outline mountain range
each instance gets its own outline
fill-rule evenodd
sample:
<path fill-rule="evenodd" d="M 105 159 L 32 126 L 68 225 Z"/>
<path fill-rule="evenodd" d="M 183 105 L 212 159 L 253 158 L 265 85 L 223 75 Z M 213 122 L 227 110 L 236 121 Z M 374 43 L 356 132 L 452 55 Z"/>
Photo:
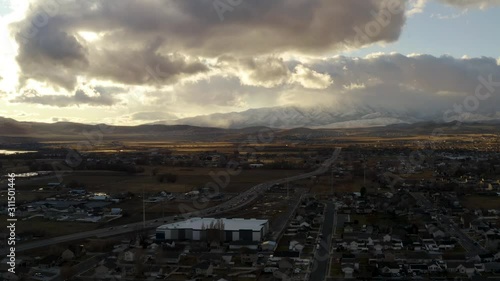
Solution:
<path fill-rule="evenodd" d="M 334 108 L 324 106 L 312 107 L 302 107 L 294 106 L 251 109 L 241 112 L 221 113 L 185 118 L 172 121 L 158 121 L 153 124 L 202 126 L 203 127 L 212 126 L 222 128 L 230 128 L 234 129 L 257 126 L 264 126 L 274 128 L 287 129 L 299 127 L 305 127 L 315 129 L 361 128 L 392 125 L 395 124 L 411 124 L 432 121 L 438 123 L 445 123 L 457 120 L 463 122 L 481 122 L 485 121 L 490 122 L 500 121 L 500 111 L 494 113 L 458 114 L 451 114 L 444 116 L 442 111 L 437 111 L 432 113 L 426 112 L 425 114 L 421 112 L 402 109 L 400 110 L 388 110 L 385 108 L 370 106 L 341 105 Z"/>
<path fill-rule="evenodd" d="M 345 136 L 398 136 L 431 135 L 435 128 L 439 128 L 451 134 L 480 134 L 497 133 L 499 122 L 495 119 L 478 122 L 466 122 L 457 128 L 455 122 L 448 123 L 431 121 L 409 122 L 414 120 L 395 117 L 385 117 L 375 114 L 356 120 L 339 121 L 335 123 L 327 123 L 331 120 L 342 120 L 338 115 L 323 113 L 314 116 L 312 112 L 306 112 L 291 108 L 282 111 L 260 110 L 252 110 L 241 114 L 222 114 L 191 118 L 192 123 L 204 121 L 209 122 L 210 118 L 230 116 L 234 118 L 228 124 L 230 128 L 224 128 L 182 125 L 148 124 L 133 126 L 118 126 L 102 124 L 85 124 L 69 122 L 46 123 L 36 122 L 23 122 L 8 118 L 0 117 L 0 144 L 20 143 L 46 141 L 83 141 L 104 139 L 108 141 L 122 140 L 143 141 L 220 141 L 239 142 L 246 141 L 251 137 L 256 137 L 271 130 L 275 136 L 274 140 L 295 141 L 311 141 L 317 139 L 326 139 Z M 308 127 L 302 126 L 290 129 L 285 127 L 303 123 L 298 122 L 307 122 Z M 241 117 L 258 115 L 262 113 L 257 120 L 246 119 Z M 270 126 L 256 126 L 268 120 Z M 357 126 L 365 128 L 355 128 Z M 318 124 L 327 124 L 322 126 Z"/>

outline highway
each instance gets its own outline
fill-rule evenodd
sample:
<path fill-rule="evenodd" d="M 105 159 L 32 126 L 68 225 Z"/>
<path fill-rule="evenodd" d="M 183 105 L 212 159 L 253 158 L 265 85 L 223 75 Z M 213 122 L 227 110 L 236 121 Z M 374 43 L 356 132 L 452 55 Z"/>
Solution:
<path fill-rule="evenodd" d="M 334 163 L 340 154 L 341 149 L 337 148 L 331 157 L 322 163 L 315 171 L 299 175 L 271 181 L 257 185 L 219 205 L 197 211 L 186 213 L 179 215 L 185 218 L 192 217 L 204 217 L 217 215 L 245 207 L 269 189 L 272 186 L 276 184 L 283 184 L 287 182 L 295 181 L 326 173 L 331 165 Z M 50 246 L 55 244 L 95 237 L 106 237 L 125 234 L 131 232 L 143 230 L 143 221 L 126 225 L 122 225 L 111 228 L 105 228 L 56 237 L 48 239 L 33 241 L 16 245 L 16 251 L 17 253 L 33 249 Z M 146 221 L 146 229 L 152 229 L 164 224 L 174 222 L 177 216 L 170 216 L 168 217 Z M 1 248 L 0 255 L 6 255 L 8 252 L 8 248 Z M 29 223 L 28 221 L 23 223 Z"/>

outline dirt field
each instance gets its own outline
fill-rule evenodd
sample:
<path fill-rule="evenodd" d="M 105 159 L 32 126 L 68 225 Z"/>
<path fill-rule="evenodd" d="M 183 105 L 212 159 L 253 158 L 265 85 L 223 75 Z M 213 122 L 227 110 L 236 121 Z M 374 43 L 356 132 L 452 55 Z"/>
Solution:
<path fill-rule="evenodd" d="M 142 193 L 143 189 L 148 194 L 156 193 L 160 191 L 177 192 L 188 192 L 198 187 L 201 187 L 208 183 L 213 183 L 222 185 L 222 191 L 229 193 L 238 193 L 243 191 L 256 184 L 272 180 L 303 173 L 303 171 L 297 170 L 273 170 L 259 169 L 243 170 L 240 174 L 227 177 L 228 174 L 225 168 L 184 168 L 162 167 L 147 167 L 146 172 L 138 175 L 130 175 L 121 172 L 103 171 L 74 171 L 63 175 L 63 183 L 68 184 L 74 181 L 82 184 L 88 191 L 113 193 L 122 192 Z M 19 189 L 29 191 L 42 187 L 46 188 L 48 183 L 53 182 L 57 182 L 58 178 L 43 178 L 18 182 Z M 150 171 L 154 168 L 158 168 L 158 174 L 169 173 L 177 175 L 177 181 L 174 183 L 160 183 L 156 176 L 152 176 Z"/>
<path fill-rule="evenodd" d="M 333 192 L 345 193 L 354 192 L 359 192 L 363 184 L 363 179 L 354 178 L 356 179 L 349 180 L 334 179 L 333 184 Z M 313 185 L 311 189 L 311 193 L 320 194 L 332 194 L 332 185 L 331 178 L 325 174 L 324 176 L 318 177 L 318 182 Z"/>
<path fill-rule="evenodd" d="M 44 236 L 40 238 L 48 238 L 53 237 L 80 232 L 93 230 L 98 228 L 98 224 L 91 223 L 77 222 L 68 222 L 52 221 L 41 218 L 32 218 L 34 219 L 24 220 L 19 219 L 16 225 L 16 234 L 21 235 L 24 233 L 38 233 Z M 0 220 L 1 222 L 0 227 L 5 228 L 6 226 L 7 216 L 0 216 Z"/>
<path fill-rule="evenodd" d="M 500 205 L 500 197 L 495 197 L 483 196 L 473 195 L 471 196 L 466 196 L 460 199 L 462 205 L 463 204 L 466 208 L 473 209 L 483 208 L 486 209 L 495 209 L 499 207 Z"/>

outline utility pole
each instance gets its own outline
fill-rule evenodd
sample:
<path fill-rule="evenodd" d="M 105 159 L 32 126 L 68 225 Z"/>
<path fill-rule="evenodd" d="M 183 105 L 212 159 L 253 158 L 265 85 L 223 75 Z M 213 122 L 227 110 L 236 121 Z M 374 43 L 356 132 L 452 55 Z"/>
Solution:
<path fill-rule="evenodd" d="M 286 188 L 287 192 L 286 199 L 289 199 L 289 182 L 287 179 L 286 184 Z M 286 172 L 286 173 L 286 177 L 288 180 L 289 176 L 288 172 Z"/>
<path fill-rule="evenodd" d="M 334 170 L 332 165 L 331 170 L 331 174 L 330 178 L 331 180 L 331 184 L 332 196 L 334 193 Z"/>
<path fill-rule="evenodd" d="M 144 229 L 146 225 L 145 220 L 146 222 L 145 217 L 145 198 L 144 185 L 142 188 L 142 197 L 143 213 L 143 227 Z"/>
<path fill-rule="evenodd" d="M 289 181 L 287 181 L 286 184 L 287 194 L 286 199 L 289 199 Z M 287 171 L 286 177 L 288 178 L 288 173 Z"/>
<path fill-rule="evenodd" d="M 363 162 L 363 186 L 366 187 L 366 159 L 364 159 Z"/>

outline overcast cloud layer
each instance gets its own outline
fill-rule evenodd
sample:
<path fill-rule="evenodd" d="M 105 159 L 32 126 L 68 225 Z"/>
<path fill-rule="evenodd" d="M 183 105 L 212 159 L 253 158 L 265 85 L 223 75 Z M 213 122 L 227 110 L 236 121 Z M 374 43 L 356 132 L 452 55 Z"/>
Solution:
<path fill-rule="evenodd" d="M 17 92 L 0 91 L 0 98 L 12 103 L 64 108 L 107 108 L 124 120 L 108 122 L 148 122 L 174 119 L 207 113 L 237 111 L 272 106 L 329 107 L 332 111 L 353 110 L 369 107 L 378 112 L 411 113 L 412 117 L 433 116 L 474 94 L 481 77 L 500 81 L 500 68 L 497 58 L 455 58 L 447 56 L 437 57 L 428 55 L 374 54 L 362 58 L 337 56 L 339 52 L 360 49 L 374 44 L 395 42 L 400 38 L 408 18 L 423 11 L 428 0 L 258 0 L 235 2 L 207 0 L 143 0 L 40 0 L 32 2 L 24 19 L 9 25 L 10 33 L 19 45 L 16 61 L 19 68 Z M 435 0 L 455 7 L 483 9 L 500 4 L 500 0 Z M 491 99 L 477 110 L 477 114 L 496 115 L 499 90 L 492 93 Z"/>
<path fill-rule="evenodd" d="M 96 79 L 111 80 L 125 84 L 173 84 L 186 77 L 208 72 L 210 67 L 203 59 L 229 55 L 246 57 L 287 52 L 298 54 L 322 54 L 344 49 L 358 47 L 375 42 L 398 40 L 404 21 L 404 1 L 391 0 L 391 6 L 380 0 L 281 0 L 269 1 L 261 0 L 245 2 L 228 10 L 221 10 L 213 0 L 181 1 L 148 0 L 144 1 L 124 0 L 59 1 L 60 5 L 53 0 L 40 0 L 33 4 L 25 20 L 12 25 L 12 31 L 20 47 L 17 60 L 22 72 L 21 81 L 33 79 L 71 90 L 76 86 L 78 75 Z M 354 27 L 365 28 L 381 12 L 389 16 L 384 28 L 376 27 L 370 36 L 359 36 Z M 89 42 L 81 35 L 82 31 L 98 34 L 95 41 Z M 44 20 L 41 15 L 42 11 L 53 9 L 53 16 Z M 221 22 L 219 15 L 223 15 L 225 20 Z M 246 67 L 254 67 L 246 61 Z"/>

